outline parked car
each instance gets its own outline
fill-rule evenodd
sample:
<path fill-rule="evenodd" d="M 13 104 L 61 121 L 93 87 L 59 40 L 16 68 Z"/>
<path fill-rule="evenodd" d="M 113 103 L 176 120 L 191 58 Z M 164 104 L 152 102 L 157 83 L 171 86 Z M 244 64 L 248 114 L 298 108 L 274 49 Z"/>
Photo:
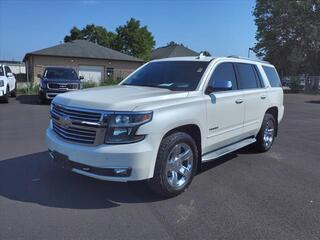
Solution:
<path fill-rule="evenodd" d="M 251 145 L 259 151 L 264 152 L 270 149 L 278 132 L 278 125 L 284 115 L 283 92 L 276 69 L 270 63 L 234 57 L 216 58 L 202 56 L 196 57 L 172 58 L 150 61 L 138 69 L 117 86 L 83 90 L 58 96 L 52 101 L 50 125 L 46 132 L 49 151 L 54 161 L 76 173 L 103 180 L 118 181 L 127 181 L 146 180 L 153 191 L 165 196 L 171 197 L 181 193 L 188 187 L 201 164 L 215 159 L 245 146 Z"/>
<path fill-rule="evenodd" d="M 65 93 L 65 92 L 77 90 L 81 88 L 81 78 L 79 78 L 75 70 L 71 68 L 53 67 L 49 67 L 44 70 L 43 75 L 37 75 L 40 79 L 39 90 L 39 97 L 42 103 L 46 103 L 48 100 L 52 100 L 55 96 L 61 93 Z"/>
<path fill-rule="evenodd" d="M 5 102 L 8 103 L 9 97 L 16 97 L 16 81 L 15 77 L 8 66 L 4 65 L 0 65 L 0 99 Z"/>

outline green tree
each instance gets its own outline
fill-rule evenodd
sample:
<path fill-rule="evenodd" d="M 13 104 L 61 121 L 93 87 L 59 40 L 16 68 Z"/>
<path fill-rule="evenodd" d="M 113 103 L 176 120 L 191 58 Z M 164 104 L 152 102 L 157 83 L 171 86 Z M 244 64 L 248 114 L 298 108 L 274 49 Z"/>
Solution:
<path fill-rule="evenodd" d="M 115 49 L 124 53 L 146 60 L 150 60 L 152 50 L 155 46 L 155 42 L 151 32 L 148 31 L 147 26 L 140 26 L 140 21 L 132 18 L 124 24 L 126 25 L 120 26 L 116 29 L 116 36 L 112 46 Z"/>
<path fill-rule="evenodd" d="M 253 13 L 257 27 L 256 39 L 257 41 L 254 50 L 258 56 L 275 64 L 282 74 L 291 75 L 305 73 L 311 75 L 320 75 L 320 0 L 257 0 L 255 8 Z"/>
<path fill-rule="evenodd" d="M 79 39 L 83 40 L 87 40 L 98 44 L 107 47 L 111 47 L 114 41 L 115 37 L 116 37 L 114 33 L 110 32 L 107 31 L 107 29 L 101 26 L 97 26 L 93 24 L 89 24 L 91 25 L 87 25 L 82 29 L 81 30 L 76 27 L 74 27 L 70 30 L 70 34 L 66 36 L 65 37 L 63 41 L 68 42 Z"/>
<path fill-rule="evenodd" d="M 169 41 L 171 42 L 167 43 L 167 46 L 176 46 L 180 45 L 181 46 L 185 46 L 181 43 L 179 44 L 174 41 Z"/>

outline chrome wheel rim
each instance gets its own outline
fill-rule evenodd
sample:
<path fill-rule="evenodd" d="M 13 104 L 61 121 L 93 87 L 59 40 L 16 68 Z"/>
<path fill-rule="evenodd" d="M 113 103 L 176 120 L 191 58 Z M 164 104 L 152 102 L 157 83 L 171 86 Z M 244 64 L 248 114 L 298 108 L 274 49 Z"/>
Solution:
<path fill-rule="evenodd" d="M 192 174 L 193 162 L 193 154 L 192 150 L 189 145 L 188 145 L 184 143 L 180 143 L 180 144 L 175 145 L 171 151 L 170 152 L 167 159 L 166 166 L 166 175 L 167 181 L 170 186 L 176 190 L 178 190 L 182 188 L 188 183 L 190 179 Z"/>
<path fill-rule="evenodd" d="M 263 137 L 264 143 L 267 148 L 271 147 L 272 143 L 273 143 L 274 135 L 274 124 L 272 120 L 268 120 L 266 124 L 266 128 L 265 128 Z"/>

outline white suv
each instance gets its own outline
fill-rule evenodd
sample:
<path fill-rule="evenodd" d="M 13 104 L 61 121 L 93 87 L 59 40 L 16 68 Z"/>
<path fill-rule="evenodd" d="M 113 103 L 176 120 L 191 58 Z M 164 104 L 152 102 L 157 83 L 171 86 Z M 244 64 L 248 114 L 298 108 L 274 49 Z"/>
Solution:
<path fill-rule="evenodd" d="M 50 126 L 47 130 L 47 142 L 50 154 L 55 162 L 76 173 L 103 180 L 118 181 L 133 181 L 146 179 L 151 188 L 158 193 L 169 197 L 177 195 L 186 189 L 203 162 L 209 161 L 248 145 L 252 145 L 259 151 L 264 152 L 271 148 L 278 131 L 278 125 L 284 114 L 283 93 L 276 69 L 270 63 L 234 57 L 214 58 L 200 56 L 155 60 L 147 63 L 135 71 L 117 86 L 96 88 L 67 93 L 58 96 L 52 101 Z"/>
<path fill-rule="evenodd" d="M 8 100 L 9 96 L 14 97 L 16 96 L 16 80 L 13 74 L 8 66 L 0 64 L 0 99 L 7 103 L 8 103 Z"/>

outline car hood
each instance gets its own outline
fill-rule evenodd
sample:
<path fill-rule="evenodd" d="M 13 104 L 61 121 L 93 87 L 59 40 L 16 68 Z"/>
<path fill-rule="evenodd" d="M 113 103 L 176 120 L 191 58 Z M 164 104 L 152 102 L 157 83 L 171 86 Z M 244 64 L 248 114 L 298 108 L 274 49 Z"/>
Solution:
<path fill-rule="evenodd" d="M 147 105 L 150 106 L 150 103 L 156 104 L 159 102 L 163 103 L 168 101 L 171 102 L 180 99 L 184 98 L 188 96 L 188 92 L 177 92 L 166 89 L 148 87 L 132 86 L 119 85 L 115 86 L 92 88 L 61 94 L 55 97 L 53 101 L 54 103 L 68 106 L 85 108 L 94 109 L 116 111 L 131 111 L 136 108 L 143 109 L 143 105 Z"/>

